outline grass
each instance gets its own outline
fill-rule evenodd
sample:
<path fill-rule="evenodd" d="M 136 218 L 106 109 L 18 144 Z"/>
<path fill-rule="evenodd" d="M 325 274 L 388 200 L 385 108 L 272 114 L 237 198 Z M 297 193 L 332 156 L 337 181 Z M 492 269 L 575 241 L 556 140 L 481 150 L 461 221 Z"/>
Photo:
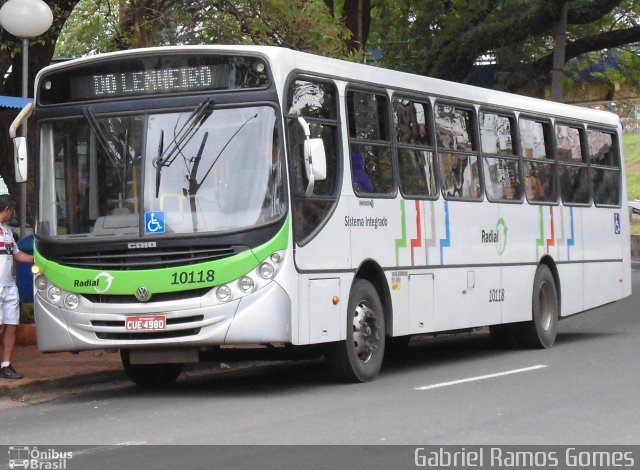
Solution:
<path fill-rule="evenodd" d="M 640 133 L 623 133 L 623 140 L 625 164 L 628 198 L 631 200 L 640 199 Z M 640 221 L 637 217 L 632 219 L 631 224 L 631 235 L 640 235 Z"/>
<path fill-rule="evenodd" d="M 623 142 L 626 174 L 628 198 L 631 200 L 640 199 L 640 133 L 625 133 L 623 136 Z"/>

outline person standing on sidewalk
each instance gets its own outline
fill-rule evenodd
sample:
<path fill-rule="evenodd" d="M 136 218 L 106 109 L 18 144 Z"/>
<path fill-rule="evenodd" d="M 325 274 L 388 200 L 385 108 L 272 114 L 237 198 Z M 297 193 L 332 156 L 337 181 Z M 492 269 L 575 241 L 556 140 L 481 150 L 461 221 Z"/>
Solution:
<path fill-rule="evenodd" d="M 11 229 L 6 225 L 11 219 L 15 211 L 16 204 L 9 194 L 2 194 L 0 198 L 0 322 L 3 326 L 3 346 L 2 361 L 0 365 L 0 378 L 9 379 L 21 379 L 22 377 L 11 364 L 16 338 L 16 332 L 20 314 L 18 289 L 13 276 L 13 263 L 14 259 L 19 262 L 33 263 L 33 256 L 20 251 L 14 239 Z"/>

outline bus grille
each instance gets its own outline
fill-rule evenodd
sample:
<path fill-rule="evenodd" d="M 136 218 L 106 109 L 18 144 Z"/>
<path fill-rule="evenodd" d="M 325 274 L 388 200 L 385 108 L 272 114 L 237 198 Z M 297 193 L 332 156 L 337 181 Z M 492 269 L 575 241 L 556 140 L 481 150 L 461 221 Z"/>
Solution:
<path fill-rule="evenodd" d="M 205 288 L 193 289 L 189 290 L 154 294 L 147 303 L 173 301 L 177 300 L 182 301 L 192 299 L 199 298 L 206 294 L 212 287 L 207 287 Z M 133 295 L 112 295 L 90 294 L 82 294 L 82 296 L 93 303 L 106 304 L 125 304 L 130 303 L 138 304 L 141 302 Z"/>
<path fill-rule="evenodd" d="M 200 332 L 200 328 L 192 328 L 192 329 L 161 332 L 137 333 L 124 332 L 120 333 L 106 332 L 95 332 L 97 339 L 110 340 L 119 340 L 123 341 L 132 340 L 145 340 L 166 339 L 196 335 Z"/>
<path fill-rule="evenodd" d="M 197 335 L 200 331 L 200 327 L 189 326 L 189 324 L 202 321 L 205 317 L 202 315 L 196 315 L 188 317 L 167 318 L 167 326 L 185 324 L 185 329 L 163 331 L 145 332 L 129 332 L 124 330 L 125 324 L 125 320 L 95 320 L 91 321 L 92 326 L 97 327 L 109 327 L 122 328 L 121 332 L 96 332 L 96 338 L 106 340 L 144 340 L 165 339 L 190 336 Z"/>
<path fill-rule="evenodd" d="M 232 256 L 244 250 L 243 248 L 230 246 L 216 247 L 175 247 L 163 249 L 129 251 L 131 250 L 108 251 L 77 255 L 65 255 L 60 258 L 59 263 L 69 266 L 81 268 L 107 270 L 111 269 L 124 270 L 149 269 L 182 266 L 217 260 Z"/>

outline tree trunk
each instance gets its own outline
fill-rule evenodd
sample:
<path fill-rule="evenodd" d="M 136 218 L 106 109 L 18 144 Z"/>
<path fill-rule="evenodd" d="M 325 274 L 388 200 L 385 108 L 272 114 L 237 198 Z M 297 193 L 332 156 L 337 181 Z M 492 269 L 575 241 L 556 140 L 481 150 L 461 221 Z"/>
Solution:
<path fill-rule="evenodd" d="M 553 64 L 552 74 L 551 99 L 558 102 L 563 102 L 564 98 L 563 88 L 564 86 L 564 74 L 565 56 L 567 29 L 567 24 L 568 2 L 564 2 L 560 7 L 559 17 L 554 29 L 554 41 Z"/>

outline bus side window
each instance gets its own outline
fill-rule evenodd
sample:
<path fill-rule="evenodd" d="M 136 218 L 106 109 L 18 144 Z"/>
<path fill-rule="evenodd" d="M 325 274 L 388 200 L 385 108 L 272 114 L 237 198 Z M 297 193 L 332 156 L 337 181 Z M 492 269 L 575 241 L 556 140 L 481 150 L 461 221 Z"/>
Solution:
<path fill-rule="evenodd" d="M 485 185 L 487 196 L 490 201 L 513 200 L 521 200 L 521 191 L 519 161 L 515 150 L 512 121 L 510 117 L 487 112 L 480 112 L 480 134 L 483 154 L 484 174 Z"/>
<path fill-rule="evenodd" d="M 520 139 L 524 168 L 523 168 L 525 188 L 525 192 L 528 202 L 553 202 L 557 201 L 555 178 L 555 164 L 551 150 L 549 124 L 529 119 L 520 119 L 519 124 Z"/>
<path fill-rule="evenodd" d="M 435 178 L 433 145 L 430 131 L 432 119 L 429 104 L 421 102 L 415 102 L 408 99 L 395 98 L 394 103 L 394 119 L 396 130 L 396 140 L 398 147 L 399 183 L 402 194 L 406 197 L 421 198 L 437 198 L 437 190 Z"/>
<path fill-rule="evenodd" d="M 387 127 L 388 103 L 384 95 L 371 92 L 349 90 L 347 94 L 347 105 L 351 161 L 351 173 L 354 192 L 358 195 L 389 195 L 395 193 L 393 169 L 391 157 L 391 149 L 390 134 Z"/>
<path fill-rule="evenodd" d="M 438 147 L 437 154 L 443 194 L 447 199 L 481 200 L 482 196 L 478 165 L 479 153 L 476 148 L 473 121 L 473 114 L 471 110 L 440 104 L 436 106 L 435 130 Z"/>
<path fill-rule="evenodd" d="M 587 166 L 582 149 L 581 136 L 581 131 L 576 127 L 572 127 L 565 125 L 555 125 L 556 143 L 556 151 L 558 159 L 558 164 L 559 180 L 563 204 L 585 204 L 590 202 L 589 190 L 588 171 Z"/>
<path fill-rule="evenodd" d="M 589 129 L 587 134 L 591 171 L 591 187 L 594 201 L 596 205 L 619 205 L 621 192 L 620 187 L 621 180 L 620 175 L 620 159 L 617 147 L 614 143 L 616 140 L 612 134 L 596 130 Z"/>
<path fill-rule="evenodd" d="M 288 109 L 286 123 L 287 146 L 290 170 L 289 175 L 291 188 L 294 235 L 297 243 L 301 246 L 307 243 L 329 218 L 337 202 L 337 196 L 339 189 L 338 181 L 340 176 L 340 159 L 338 158 L 337 91 L 333 83 L 309 79 L 297 79 L 290 84 L 287 97 Z M 303 116 L 309 126 L 312 138 L 322 137 L 324 144 L 327 168 L 327 176 L 325 180 L 315 182 L 313 192 L 308 198 L 305 194 L 307 183 L 304 164 L 304 147 L 305 135 L 298 121 L 298 116 Z"/>

